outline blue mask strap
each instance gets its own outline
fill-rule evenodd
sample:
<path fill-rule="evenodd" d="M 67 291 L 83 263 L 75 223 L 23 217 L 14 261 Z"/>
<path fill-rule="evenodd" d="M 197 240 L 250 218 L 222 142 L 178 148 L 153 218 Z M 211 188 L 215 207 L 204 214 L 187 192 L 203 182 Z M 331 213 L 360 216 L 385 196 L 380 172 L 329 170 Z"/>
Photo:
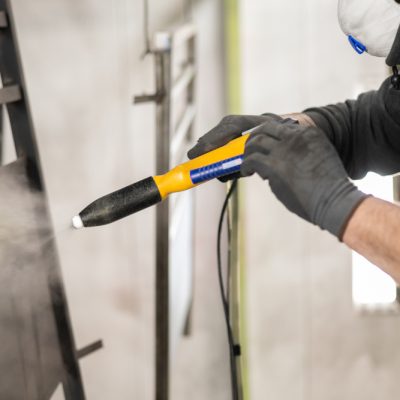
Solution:
<path fill-rule="evenodd" d="M 362 54 L 367 51 L 367 49 L 365 45 L 364 45 L 353 37 L 354 36 L 349 35 L 348 38 L 349 41 L 351 45 L 358 54 Z"/>

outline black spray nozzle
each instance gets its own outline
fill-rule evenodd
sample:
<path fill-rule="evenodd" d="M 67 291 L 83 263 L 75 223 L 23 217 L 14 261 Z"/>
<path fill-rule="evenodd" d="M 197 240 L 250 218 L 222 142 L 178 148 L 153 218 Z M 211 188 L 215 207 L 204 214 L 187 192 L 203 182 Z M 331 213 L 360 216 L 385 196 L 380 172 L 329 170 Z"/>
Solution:
<path fill-rule="evenodd" d="M 74 217 L 72 223 L 73 227 L 77 228 L 98 226 L 108 224 L 149 207 L 161 202 L 162 200 L 159 190 L 153 178 L 150 177 L 123 188 L 100 198 L 91 203 L 83 210 L 79 214 L 79 216 Z"/>

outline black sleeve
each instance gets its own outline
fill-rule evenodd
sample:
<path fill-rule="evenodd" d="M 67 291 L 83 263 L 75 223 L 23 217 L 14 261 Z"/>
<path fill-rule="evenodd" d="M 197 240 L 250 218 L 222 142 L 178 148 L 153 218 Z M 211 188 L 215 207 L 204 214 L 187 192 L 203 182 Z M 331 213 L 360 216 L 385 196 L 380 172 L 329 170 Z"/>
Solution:
<path fill-rule="evenodd" d="M 400 90 L 394 89 L 389 78 L 383 84 L 379 90 L 361 94 L 357 100 L 350 100 L 346 102 L 319 108 L 310 108 L 304 112 L 324 131 L 337 150 L 350 177 L 354 179 L 362 178 L 367 172 L 372 171 L 384 175 L 389 175 L 400 172 Z"/>

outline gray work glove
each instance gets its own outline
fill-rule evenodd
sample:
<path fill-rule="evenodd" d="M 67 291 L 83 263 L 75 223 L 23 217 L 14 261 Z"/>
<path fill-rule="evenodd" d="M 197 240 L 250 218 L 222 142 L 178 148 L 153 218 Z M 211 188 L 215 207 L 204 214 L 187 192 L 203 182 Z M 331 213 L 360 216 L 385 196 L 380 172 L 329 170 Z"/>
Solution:
<path fill-rule="evenodd" d="M 335 235 L 341 240 L 348 221 L 356 208 L 367 196 L 356 188 L 349 180 L 343 165 L 335 149 L 326 136 L 319 128 L 302 126 L 297 124 L 283 124 L 271 119 L 252 132 L 246 146 L 241 172 L 244 177 L 257 173 L 263 179 L 268 179 L 270 187 L 276 196 L 288 209 L 304 219 Z"/>
<path fill-rule="evenodd" d="M 283 119 L 276 114 L 265 114 L 260 116 L 242 115 L 230 115 L 223 118 L 217 126 L 216 126 L 200 138 L 197 143 L 187 154 L 189 159 L 193 159 L 213 150 L 216 149 L 241 136 L 243 132 L 247 131 L 271 119 L 278 121 Z"/>
<path fill-rule="evenodd" d="M 243 132 L 247 131 L 271 119 L 278 121 L 282 121 L 282 118 L 274 114 L 265 114 L 260 116 L 246 115 L 232 115 L 226 116 L 211 130 L 200 138 L 195 146 L 189 150 L 187 154 L 189 159 L 193 159 L 213 150 L 216 149 L 241 136 Z M 235 173 L 219 178 L 220 182 L 224 182 L 241 177 L 241 172 Z"/>

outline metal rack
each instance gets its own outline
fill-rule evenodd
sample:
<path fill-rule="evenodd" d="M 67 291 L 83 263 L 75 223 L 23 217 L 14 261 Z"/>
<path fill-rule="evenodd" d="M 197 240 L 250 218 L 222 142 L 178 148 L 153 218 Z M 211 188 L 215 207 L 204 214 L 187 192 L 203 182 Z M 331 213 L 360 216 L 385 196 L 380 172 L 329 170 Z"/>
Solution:
<path fill-rule="evenodd" d="M 23 73 L 10 0 L 0 0 L 0 74 L 2 85 L 0 89 L 0 109 L 6 107 L 18 160 L 0 168 L 0 193 L 6 193 L 10 206 L 9 215 L 20 215 L 24 218 L 33 221 L 32 225 L 37 227 L 22 241 L 18 239 L 0 241 L 0 363 L 0 398 L 10 400 L 28 399 L 33 400 L 50 399 L 61 383 L 66 400 L 83 400 L 85 397 L 78 359 L 101 347 L 101 340 L 78 351 L 76 350 L 69 313 L 48 205 L 46 191 L 42 171 Z M 6 200 L 3 194 L 1 205 L 4 211 Z M 0 125 L 0 151 L 2 140 L 2 130 Z M 18 187 L 17 193 L 9 186 Z"/>
<path fill-rule="evenodd" d="M 190 332 L 190 312 L 192 297 L 193 239 L 194 209 L 193 192 L 181 193 L 178 197 L 173 196 L 159 205 L 156 212 L 156 372 L 156 400 L 167 400 L 169 396 L 170 365 L 174 350 L 177 345 L 177 336 Z M 196 33 L 193 25 L 187 24 L 172 32 L 159 32 L 155 36 L 151 53 L 154 57 L 155 69 L 156 93 L 149 95 L 136 96 L 134 103 L 156 102 L 156 107 L 157 163 L 156 168 L 158 174 L 162 174 L 185 159 L 186 151 L 190 144 L 196 112 L 195 105 L 195 89 L 196 67 L 195 57 Z"/>

